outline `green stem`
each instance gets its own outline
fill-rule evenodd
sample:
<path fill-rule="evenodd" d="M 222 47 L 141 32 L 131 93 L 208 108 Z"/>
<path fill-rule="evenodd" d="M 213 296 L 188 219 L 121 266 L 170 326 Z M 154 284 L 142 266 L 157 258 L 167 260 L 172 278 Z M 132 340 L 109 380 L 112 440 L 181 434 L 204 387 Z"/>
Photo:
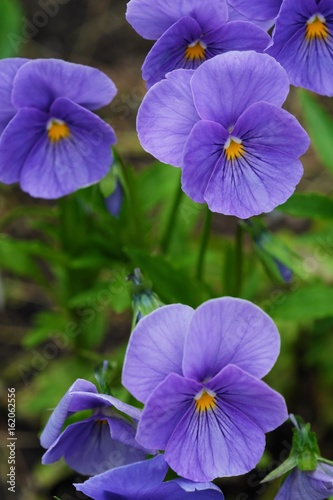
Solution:
<path fill-rule="evenodd" d="M 240 222 L 239 221 L 236 232 L 235 253 L 235 296 L 240 297 L 242 293 L 243 277 L 243 245 L 244 235 L 243 228 Z"/>
<path fill-rule="evenodd" d="M 142 212 L 135 188 L 135 183 L 133 178 L 133 174 L 131 168 L 125 166 L 122 160 L 117 151 L 114 150 L 114 155 L 117 162 L 119 166 L 122 177 L 125 184 L 125 190 L 128 196 L 132 214 L 136 237 L 136 242 L 138 246 L 142 246 L 144 239 L 144 230 L 142 222 L 141 213 Z"/>
<path fill-rule="evenodd" d="M 197 264 L 196 276 L 199 281 L 202 281 L 204 266 L 205 257 L 208 246 L 210 234 L 212 219 L 212 212 L 206 206 L 206 212 L 203 230 L 201 239 L 198 259 Z"/>
<path fill-rule="evenodd" d="M 180 203 L 182 198 L 183 192 L 181 188 L 181 183 L 179 182 L 178 186 L 170 212 L 167 223 L 164 233 L 162 237 L 160 246 L 163 254 L 167 253 L 171 242 L 173 233 L 176 223 L 177 216 Z"/>

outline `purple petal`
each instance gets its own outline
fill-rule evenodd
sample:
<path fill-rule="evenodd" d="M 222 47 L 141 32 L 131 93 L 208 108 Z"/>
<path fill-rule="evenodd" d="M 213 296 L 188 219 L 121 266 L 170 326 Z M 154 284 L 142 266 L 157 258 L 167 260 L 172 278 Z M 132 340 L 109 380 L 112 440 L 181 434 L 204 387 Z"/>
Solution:
<path fill-rule="evenodd" d="M 274 20 L 272 19 L 267 21 L 263 21 L 252 19 L 250 19 L 246 16 L 242 14 L 231 6 L 232 5 L 228 4 L 229 20 L 230 22 L 235 21 L 244 21 L 253 23 L 258 26 L 262 29 L 266 31 L 268 31 L 274 24 Z"/>
<path fill-rule="evenodd" d="M 258 52 L 263 52 L 267 47 L 270 41 L 269 35 L 262 29 L 248 22 L 238 21 L 233 22 L 229 22 L 205 36 L 204 40 L 208 48 L 208 52 L 213 51 L 212 56 L 234 50 L 235 51 L 241 51 L 254 50 Z"/>
<path fill-rule="evenodd" d="M 0 61 L 0 134 L 1 134 L 15 114 L 16 114 L 17 110 L 12 104 L 11 99 L 13 84 L 14 79 L 18 70 L 22 65 L 26 64 L 30 60 L 21 58 L 8 58 Z"/>
<path fill-rule="evenodd" d="M 59 436 L 64 423 L 70 411 L 70 407 L 72 396 L 72 392 L 79 391 L 88 393 L 97 394 L 97 390 L 94 384 L 83 379 L 78 379 L 73 384 L 60 401 L 52 413 L 41 435 L 40 440 L 41 444 L 44 448 L 48 448 Z"/>
<path fill-rule="evenodd" d="M 214 409 L 201 412 L 196 411 L 193 404 L 192 412 L 188 411 L 178 425 L 168 442 L 165 452 L 165 459 L 170 466 L 177 474 L 193 481 L 209 481 L 217 477 L 232 476 L 243 474 L 254 468 L 260 459 L 265 447 L 265 440 L 263 432 L 241 412 L 222 401 L 218 401 L 218 405 Z"/>
<path fill-rule="evenodd" d="M 285 111 L 270 104 L 261 102 L 254 104 L 243 113 L 232 131 L 232 135 L 241 139 L 245 154 L 235 160 L 229 162 L 223 154 L 214 170 L 204 194 L 204 198 L 211 210 L 215 212 L 234 215 L 244 219 L 265 212 L 269 212 L 279 205 L 285 202 L 293 193 L 303 174 L 303 168 L 297 158 L 306 151 L 310 142 L 307 134 L 294 117 Z"/>
<path fill-rule="evenodd" d="M 228 11 L 227 6 L 224 0 L 212 0 L 208 3 L 203 4 L 201 0 L 182 0 L 180 3 L 173 0 L 131 0 L 127 5 L 126 19 L 139 34 L 145 38 L 155 40 L 159 38 L 170 26 L 183 17 L 189 16 L 195 19 L 199 23 L 204 33 L 216 28 L 225 22 L 228 17 Z"/>
<path fill-rule="evenodd" d="M 277 16 L 282 2 L 282 0 L 266 0 L 263 3 L 262 0 L 227 0 L 228 4 L 249 19 L 254 21 L 258 20 L 265 21 L 273 19 Z"/>
<path fill-rule="evenodd" d="M 282 5 L 274 31 L 273 44 L 267 52 L 277 59 L 286 70 L 292 84 L 296 86 L 304 87 L 320 94 L 329 96 L 333 95 L 333 72 L 332 68 L 333 62 L 333 7 L 331 2 L 321 1 L 319 4 L 313 0 L 285 0 Z M 307 22 L 314 14 L 322 14 L 326 20 L 326 26 L 328 30 L 328 35 L 326 39 L 317 38 L 308 41 L 306 37 Z"/>
<path fill-rule="evenodd" d="M 171 305 L 161 307 L 139 321 L 130 338 L 125 359 L 122 378 L 123 384 L 138 400 L 145 402 L 158 384 L 164 380 L 169 373 L 175 373 L 182 374 L 182 361 L 185 338 L 194 309 L 184 305 Z"/>
<path fill-rule="evenodd" d="M 99 474 L 109 469 L 136 462 L 145 459 L 146 453 L 135 444 L 134 436 L 135 432 L 134 428 L 127 423 L 118 419 L 106 418 L 100 421 L 93 417 L 91 418 L 68 426 L 58 439 L 52 445 L 44 455 L 42 461 L 45 464 L 51 464 L 58 460 L 63 456 L 67 464 L 74 470 L 84 475 L 92 475 Z M 117 439 L 117 432 L 119 425 L 121 428 L 120 438 L 126 433 L 128 442 L 132 441 L 132 444 L 124 443 Z M 116 439 L 112 439 L 111 434 L 115 434 Z"/>
<path fill-rule="evenodd" d="M 182 174 L 182 188 L 189 197 L 196 202 L 203 203 L 205 202 L 204 194 L 207 186 L 223 150 L 223 146 L 228 140 L 229 134 L 223 126 L 215 122 L 211 122 L 202 120 L 195 124 L 189 136 L 185 146 Z"/>
<path fill-rule="evenodd" d="M 17 108 L 28 107 L 32 107 L 47 112 L 52 104 L 57 98 L 62 97 L 67 98 L 87 109 L 94 110 L 106 105 L 113 99 L 117 91 L 115 86 L 111 80 L 103 73 L 97 69 L 81 65 L 54 59 L 38 59 L 25 64 L 17 73 L 14 84 L 12 96 L 13 103 Z"/>
<path fill-rule="evenodd" d="M 73 484 L 79 492 L 80 491 L 96 500 L 105 500 L 114 498 L 118 498 L 117 494 L 122 498 L 145 500 L 147 499 L 147 494 L 160 486 L 168 470 L 168 466 L 165 461 L 162 454 L 152 459 L 113 469 L 90 479 L 81 484 Z"/>
<path fill-rule="evenodd" d="M 114 190 L 112 194 L 105 198 L 105 204 L 109 213 L 114 217 L 117 218 L 119 217 L 122 208 L 124 197 L 124 191 L 121 183 L 117 177 L 116 181 L 116 185 Z"/>
<path fill-rule="evenodd" d="M 5 129 L 0 138 L 0 181 L 6 184 L 11 184 L 15 182 L 19 182 L 22 169 L 29 155 L 36 145 L 40 143 L 46 131 L 46 127 L 48 120 L 48 115 L 38 110 L 30 109 L 23 109 L 18 112 Z"/>
<path fill-rule="evenodd" d="M 281 66 L 272 58 L 266 55 L 250 51 L 241 52 L 233 51 L 215 57 L 201 65 L 196 71 L 191 80 L 194 102 L 198 112 L 202 119 L 219 122 L 227 129 L 234 126 L 237 120 L 246 109 L 252 104 L 259 101 L 269 102 L 278 106 L 282 105 L 289 91 L 289 81 L 287 75 Z"/>
<path fill-rule="evenodd" d="M 223 368 L 219 374 L 206 384 L 208 388 L 218 394 L 221 400 L 226 402 L 230 406 L 236 408 L 249 418 L 253 422 L 265 433 L 273 430 L 287 420 L 288 414 L 284 398 L 262 381 L 255 378 L 236 366 L 229 365 Z"/>
<path fill-rule="evenodd" d="M 158 489 L 154 491 L 154 496 L 152 498 L 160 500 L 186 500 L 190 497 L 196 500 L 224 500 L 224 497 L 220 489 L 211 482 L 201 483 L 195 482 L 184 479 L 176 479 L 161 484 L 161 485 Z"/>
<path fill-rule="evenodd" d="M 332 484 L 330 488 L 329 488 L 321 481 L 310 478 L 310 473 L 301 471 L 297 469 L 294 469 L 284 482 L 275 499 L 276 500 L 326 500 L 333 492 Z"/>
<path fill-rule="evenodd" d="M 82 411 L 88 409 L 93 409 L 97 408 L 110 407 L 114 406 L 117 410 L 129 416 L 133 419 L 138 421 L 141 417 L 142 411 L 128 404 L 123 402 L 116 398 L 112 396 L 103 394 L 95 394 L 80 392 L 71 392 L 71 399 L 69 409 L 71 412 L 75 412 Z"/>
<path fill-rule="evenodd" d="M 261 378 L 268 373 L 276 361 L 280 348 L 280 336 L 274 323 L 268 315 L 255 305 L 245 300 L 226 297 L 218 299 L 213 299 L 201 305 L 195 312 L 191 321 L 184 351 L 183 368 L 185 376 L 201 382 L 218 374 L 222 368 L 232 363 L 255 377 Z"/>
<path fill-rule="evenodd" d="M 186 49 L 190 43 L 193 43 L 201 37 L 201 29 L 197 22 L 192 17 L 184 17 L 171 26 L 157 41 L 148 54 L 142 68 L 142 75 L 144 80 L 146 80 L 148 88 L 164 78 L 166 74 L 176 69 L 182 68 L 187 69 L 195 69 L 199 64 L 191 66 L 190 61 L 186 60 L 185 55 Z"/>
<path fill-rule="evenodd" d="M 162 450 L 166 448 L 168 442 L 180 421 L 188 412 L 192 413 L 195 397 L 202 390 L 202 385 L 192 380 L 188 380 L 176 374 L 172 373 L 165 378 L 156 388 L 147 401 L 138 427 L 137 440 L 143 446 L 147 448 L 158 449 Z"/>
<path fill-rule="evenodd" d="M 167 75 L 167 79 L 160 82 L 153 86 L 148 92 L 143 100 L 138 113 L 137 122 L 137 129 L 140 142 L 144 149 L 153 155 L 162 162 L 169 163 L 174 166 L 182 166 L 183 152 L 186 140 L 191 130 L 195 124 L 200 119 L 194 106 L 190 84 L 190 80 L 194 72 L 190 70 L 179 69 Z"/>
<path fill-rule="evenodd" d="M 0 141 L 0 171 L 4 169 L 3 165 L 11 158 L 12 167 L 15 172 L 20 172 L 19 177 L 21 188 L 32 196 L 50 199 L 58 198 L 77 190 L 97 182 L 106 175 L 112 162 L 112 156 L 111 147 L 116 141 L 115 135 L 111 127 L 98 117 L 92 113 L 66 99 L 57 99 L 50 111 L 51 117 L 63 120 L 69 128 L 70 136 L 54 144 L 47 137 L 47 121 L 43 128 L 37 110 L 23 109 L 16 116 L 4 133 Z M 35 116 L 38 124 L 40 137 L 28 138 L 33 134 L 29 131 L 34 125 L 30 118 Z M 22 147 L 22 150 L 13 157 L 13 151 Z"/>

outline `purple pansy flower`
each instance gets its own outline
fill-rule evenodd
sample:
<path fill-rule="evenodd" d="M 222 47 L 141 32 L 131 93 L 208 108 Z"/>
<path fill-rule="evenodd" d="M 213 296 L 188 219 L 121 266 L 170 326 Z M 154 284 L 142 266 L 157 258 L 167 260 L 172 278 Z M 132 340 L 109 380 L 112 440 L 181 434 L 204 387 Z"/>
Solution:
<path fill-rule="evenodd" d="M 280 338 L 274 322 L 260 309 L 246 300 L 230 298 L 208 300 L 196 310 L 184 305 L 173 305 L 161 307 L 140 321 L 133 331 L 126 354 L 123 372 L 123 383 L 137 399 L 145 403 L 136 438 L 142 445 L 165 451 L 165 460 L 176 473 L 193 481 L 209 481 L 220 476 L 233 476 L 246 473 L 258 463 L 265 447 L 265 433 L 274 429 L 285 421 L 288 416 L 284 399 L 260 379 L 270 371 L 279 354 Z"/>
<path fill-rule="evenodd" d="M 246 23 L 242 21 L 228 22 L 228 8 L 225 0 L 210 0 L 208 4 L 198 0 L 177 0 L 131 0 L 128 4 L 127 19 L 137 32 L 147 38 L 158 39 L 149 53 L 142 67 L 143 77 L 149 87 L 165 77 L 168 72 L 178 68 L 195 69 L 205 61 L 219 54 L 233 50 L 252 50 L 262 51 L 268 46 L 270 38 L 262 29 L 250 23 Z"/>
<path fill-rule="evenodd" d="M 252 22 L 265 29 L 268 29 L 272 26 L 282 4 L 282 0 L 265 0 L 264 2 L 261 0 L 227 0 L 229 11 L 229 18 L 232 20 L 246 20 Z"/>
<path fill-rule="evenodd" d="M 284 482 L 275 499 L 276 500 L 324 500 L 333 495 L 333 466 L 320 462 L 319 462 L 315 471 L 302 471 L 297 468 L 292 471 Z"/>
<path fill-rule="evenodd" d="M 177 70 L 169 74 L 166 79 L 153 86 L 146 95 L 139 110 L 137 124 L 139 138 L 143 147 L 161 161 L 182 168 L 182 190 L 196 202 L 207 203 L 210 210 L 228 215 L 235 215 L 243 219 L 272 210 L 291 196 L 303 173 L 302 165 L 298 159 L 308 148 L 310 141 L 305 131 L 293 116 L 280 108 L 285 100 L 289 90 L 289 82 L 286 72 L 271 56 L 251 52 L 232 52 L 218 56 L 202 64 L 195 72 L 190 70 Z"/>
<path fill-rule="evenodd" d="M 284 0 L 276 22 L 273 38 L 273 44 L 267 51 L 280 62 L 287 72 L 291 83 L 296 86 L 300 86 L 321 94 L 333 96 L 333 0 Z"/>
<path fill-rule="evenodd" d="M 8 184 L 19 182 L 22 189 L 32 196 L 50 199 L 57 198 L 94 183 L 106 175 L 112 163 L 112 155 L 111 146 L 117 141 L 113 129 L 91 111 L 110 103 L 117 92 L 112 80 L 96 69 L 53 59 L 45 60 L 26 61 L 21 59 L 9 59 L 0 62 L 0 133 L 0 181 Z"/>
<path fill-rule="evenodd" d="M 75 484 L 76 489 L 82 492 L 95 500 L 116 500 L 120 499 L 129 500 L 192 500 L 223 500 L 224 496 L 218 487 L 211 483 L 196 483 L 183 479 L 179 479 L 163 482 L 168 468 L 163 456 L 160 455 L 152 459 L 111 470 L 92 478 L 81 484 Z"/>
<path fill-rule="evenodd" d="M 42 463 L 49 464 L 58 460 L 63 456 L 67 464 L 74 470 L 84 475 L 94 475 L 105 471 L 111 468 L 145 459 L 147 452 L 135 441 L 136 424 L 141 415 L 141 411 L 111 396 L 98 393 L 94 384 L 79 378 L 70 388 L 61 400 L 53 412 L 40 438 L 42 446 L 47 450 L 42 459 Z M 70 425 L 61 433 L 63 426 L 67 417 L 77 412 L 89 409 L 93 410 L 92 416 L 86 419 Z M 121 416 L 116 410 L 120 411 L 133 419 L 135 424 Z"/>

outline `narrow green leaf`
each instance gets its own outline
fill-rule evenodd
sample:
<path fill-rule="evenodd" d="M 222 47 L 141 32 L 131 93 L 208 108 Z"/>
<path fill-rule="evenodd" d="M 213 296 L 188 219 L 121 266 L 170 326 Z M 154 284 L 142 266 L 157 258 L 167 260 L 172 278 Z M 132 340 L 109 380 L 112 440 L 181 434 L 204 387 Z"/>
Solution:
<path fill-rule="evenodd" d="M 318 102 L 316 97 L 306 91 L 302 90 L 299 91 L 299 95 L 305 121 L 306 127 L 312 141 L 312 144 L 315 150 L 325 167 L 333 173 L 333 155 L 332 151 L 333 137 L 333 120 Z"/>
<path fill-rule="evenodd" d="M 293 216 L 300 217 L 304 217 L 321 220 L 325 219 L 329 220 L 333 219 L 333 200 L 317 193 L 308 193 L 306 194 L 296 193 L 285 203 L 277 208 L 279 210 Z"/>
<path fill-rule="evenodd" d="M 296 321 L 308 321 L 327 317 L 332 315 L 333 293 L 333 288 L 324 284 L 316 283 L 295 290 L 285 294 L 280 300 L 278 304 L 275 304 L 272 313 L 273 318 Z"/>

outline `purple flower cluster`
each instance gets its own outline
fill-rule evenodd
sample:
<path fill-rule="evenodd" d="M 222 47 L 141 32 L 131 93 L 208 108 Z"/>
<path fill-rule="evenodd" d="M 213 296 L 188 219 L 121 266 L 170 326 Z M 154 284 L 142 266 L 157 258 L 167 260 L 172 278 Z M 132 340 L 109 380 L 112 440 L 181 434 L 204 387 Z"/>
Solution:
<path fill-rule="evenodd" d="M 112 81 L 105 75 L 96 69 L 53 59 L 28 61 L 24 59 L 7 59 L 0 62 L 0 181 L 8 184 L 19 182 L 22 189 L 32 196 L 50 199 L 57 198 L 97 182 L 106 175 L 112 163 L 112 155 L 111 146 L 115 144 L 116 138 L 113 129 L 97 116 L 92 111 L 108 104 L 116 94 L 116 89 Z"/>
<path fill-rule="evenodd" d="M 200 0 L 147 0 L 132 0 L 128 3 L 127 12 L 127 20 L 141 36 L 157 41 L 149 53 L 142 68 L 143 77 L 149 87 L 165 77 L 168 72 L 181 68 L 196 69 L 205 61 L 219 54 L 233 50 L 254 50 L 262 52 L 268 45 L 270 40 L 268 35 L 263 30 L 251 23 L 238 20 L 228 22 L 228 6 L 225 0 L 211 0 L 207 3 Z"/>
<path fill-rule="evenodd" d="M 173 305 L 161 307 L 141 320 L 133 332 L 128 347 L 123 370 L 123 384 L 133 395 L 145 405 L 138 427 L 136 439 L 143 447 L 165 450 L 165 460 L 176 473 L 193 481 L 209 481 L 217 477 L 243 474 L 254 468 L 262 456 L 265 446 L 265 434 L 282 424 L 287 418 L 286 406 L 282 397 L 260 380 L 273 366 L 279 353 L 280 337 L 272 320 L 255 305 L 241 299 L 223 298 L 206 302 L 196 310 L 184 305 Z"/>
<path fill-rule="evenodd" d="M 169 74 L 166 79 L 153 86 L 146 95 L 138 113 L 137 127 L 140 141 L 143 147 L 161 161 L 182 168 L 182 190 L 196 202 L 207 203 L 210 210 L 228 215 L 234 215 L 243 219 L 272 210 L 291 196 L 303 173 L 302 165 L 298 159 L 309 147 L 309 138 L 295 118 L 281 107 L 288 94 L 289 82 L 286 72 L 271 56 L 254 52 L 231 52 L 215 57 L 201 65 L 196 71 L 186 70 L 177 70 Z"/>

